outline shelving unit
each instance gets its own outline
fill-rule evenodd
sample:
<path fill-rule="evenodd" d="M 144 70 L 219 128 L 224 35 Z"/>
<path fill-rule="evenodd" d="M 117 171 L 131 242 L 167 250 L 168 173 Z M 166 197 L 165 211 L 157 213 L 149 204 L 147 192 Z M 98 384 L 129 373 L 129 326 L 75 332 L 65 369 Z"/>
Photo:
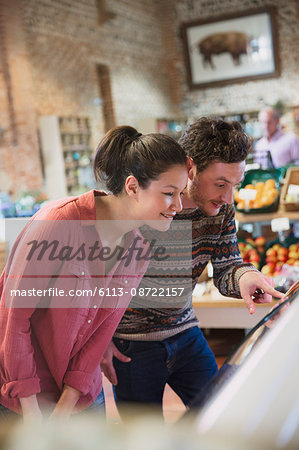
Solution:
<path fill-rule="evenodd" d="M 237 121 L 241 123 L 245 130 L 247 134 L 251 136 L 254 139 L 259 139 L 262 135 L 262 131 L 259 123 L 258 118 L 259 111 L 255 110 L 257 111 L 252 111 L 244 113 L 229 113 L 224 115 L 220 115 L 221 118 L 225 120 L 230 122 L 233 121 Z"/>
<path fill-rule="evenodd" d="M 166 134 L 172 137 L 177 141 L 180 137 L 187 124 L 187 118 L 146 118 L 138 121 L 137 128 L 138 131 L 144 134 L 153 133 L 159 133 Z"/>
<path fill-rule="evenodd" d="M 256 312 L 251 316 L 246 307 L 245 302 L 241 299 L 236 299 L 222 296 L 218 290 L 214 287 L 209 291 L 203 294 L 195 287 L 193 294 L 193 306 L 202 328 L 238 328 L 249 329 L 253 327 L 258 321 L 262 319 L 269 309 L 275 305 L 275 300 L 270 304 L 256 304 Z M 254 229 L 254 235 L 258 236 L 262 235 L 262 225 L 270 226 L 272 220 L 284 217 L 288 218 L 291 223 L 299 223 L 299 211 L 285 211 L 281 206 L 278 211 L 270 213 L 258 214 L 243 214 L 236 211 L 235 218 L 239 223 L 239 227 L 245 226 L 250 223 Z"/>
<path fill-rule="evenodd" d="M 140 119 L 137 124 L 138 131 L 145 134 L 155 132 L 168 134 L 177 140 L 181 135 L 182 131 L 186 128 L 187 124 L 193 122 L 198 119 L 198 117 L 190 118 L 189 120 L 185 117 L 177 118 L 161 118 L 147 117 L 149 118 Z M 237 121 L 241 123 L 248 134 L 255 140 L 259 139 L 262 135 L 262 130 L 258 120 L 259 110 L 251 110 L 253 111 L 241 112 L 234 112 L 222 114 L 215 114 L 215 117 L 221 118 L 228 121 Z M 286 112 L 282 117 L 282 121 L 284 126 L 288 131 L 291 130 L 298 134 L 299 134 L 299 107 L 288 107 Z"/>
<path fill-rule="evenodd" d="M 235 217 L 239 222 L 240 223 L 254 223 L 265 222 L 269 223 L 272 220 L 277 218 L 286 217 L 292 222 L 299 221 L 299 212 L 297 211 L 284 211 L 283 209 L 279 209 L 278 211 L 270 213 L 254 214 L 244 214 L 237 212 L 236 211 Z"/>
<path fill-rule="evenodd" d="M 253 110 L 248 112 L 235 112 L 217 115 L 217 117 L 220 117 L 228 121 L 238 121 L 243 125 L 245 130 L 254 140 L 259 139 L 262 135 L 262 130 L 258 120 L 259 110 Z M 292 106 L 288 107 L 287 106 L 285 111 L 281 117 L 281 124 L 286 131 L 293 131 L 299 135 L 299 106 Z"/>
<path fill-rule="evenodd" d="M 244 214 L 236 211 L 235 216 L 236 221 L 239 223 L 239 228 L 247 227 L 245 225 L 251 224 L 254 231 L 253 235 L 258 236 L 262 235 L 262 226 L 268 225 L 270 228 L 272 219 L 286 218 L 289 220 L 290 224 L 295 223 L 299 223 L 299 211 L 285 211 L 281 205 L 278 210 L 279 211 L 269 213 L 253 214 Z"/>
<path fill-rule="evenodd" d="M 46 185 L 47 193 L 50 199 L 58 198 L 67 195 L 76 195 L 86 191 L 95 186 L 94 181 L 92 167 L 93 151 L 91 147 L 91 130 L 89 118 L 83 117 L 67 117 L 45 116 L 40 118 L 40 131 L 41 145 L 44 163 Z"/>
<path fill-rule="evenodd" d="M 262 137 L 262 129 L 258 119 L 259 109 L 247 112 L 234 112 L 216 115 L 216 117 L 220 117 L 225 120 L 230 122 L 233 121 L 237 121 L 241 123 L 245 131 L 253 140 L 253 149 L 255 146 L 255 142 Z M 285 110 L 281 117 L 280 123 L 283 129 L 287 132 L 291 131 L 295 133 L 299 136 L 299 106 L 290 106 L 285 108 Z M 253 152 L 249 154 L 246 161 L 246 170 L 260 167 L 264 169 L 273 168 L 273 166 L 269 151 L 265 151 L 256 162 Z"/>

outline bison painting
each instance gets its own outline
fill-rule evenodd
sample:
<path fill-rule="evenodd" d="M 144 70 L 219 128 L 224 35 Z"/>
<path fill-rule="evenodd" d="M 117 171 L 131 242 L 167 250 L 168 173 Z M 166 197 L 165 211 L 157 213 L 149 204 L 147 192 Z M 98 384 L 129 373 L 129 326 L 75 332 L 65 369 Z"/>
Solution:
<path fill-rule="evenodd" d="M 257 49 L 250 48 L 251 37 L 244 33 L 235 31 L 231 31 L 227 32 L 224 32 L 212 34 L 206 37 L 199 42 L 198 43 L 198 49 L 202 56 L 204 65 L 209 64 L 213 70 L 215 67 L 212 58 L 213 55 L 218 55 L 224 53 L 229 53 L 231 56 L 235 65 L 240 65 L 241 61 L 240 58 L 242 54 L 246 55 L 252 50 L 256 51 Z"/>

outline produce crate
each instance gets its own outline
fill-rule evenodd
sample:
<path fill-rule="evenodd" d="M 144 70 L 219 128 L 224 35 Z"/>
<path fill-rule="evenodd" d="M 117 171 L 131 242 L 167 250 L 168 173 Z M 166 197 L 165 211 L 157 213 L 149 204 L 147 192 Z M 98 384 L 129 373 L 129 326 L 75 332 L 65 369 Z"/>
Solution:
<path fill-rule="evenodd" d="M 279 239 L 275 239 L 268 242 L 267 243 L 265 247 L 264 252 L 261 259 L 261 265 L 262 267 L 265 263 L 266 265 L 266 253 L 273 245 L 278 244 L 284 247 L 288 248 L 293 244 L 298 244 L 298 239 L 294 237 L 290 237 L 290 236 L 283 241 L 282 241 Z"/>
<path fill-rule="evenodd" d="M 286 174 L 285 181 L 283 186 L 281 192 L 280 202 L 286 211 L 299 211 L 299 200 L 296 202 L 289 202 L 286 200 L 287 192 L 288 194 L 288 189 L 290 184 L 299 185 L 299 167 L 291 167 L 287 170 Z"/>
<path fill-rule="evenodd" d="M 247 214 L 265 213 L 277 211 L 278 210 L 280 194 L 280 183 L 282 179 L 282 169 L 272 169 L 266 170 L 258 169 L 254 169 L 246 172 L 242 183 L 240 189 L 245 187 L 248 184 L 252 184 L 254 185 L 258 182 L 264 182 L 270 179 L 275 179 L 275 186 L 278 192 L 277 195 L 272 204 L 259 208 L 251 208 L 247 210 L 236 207 L 236 210 L 242 213 Z"/>

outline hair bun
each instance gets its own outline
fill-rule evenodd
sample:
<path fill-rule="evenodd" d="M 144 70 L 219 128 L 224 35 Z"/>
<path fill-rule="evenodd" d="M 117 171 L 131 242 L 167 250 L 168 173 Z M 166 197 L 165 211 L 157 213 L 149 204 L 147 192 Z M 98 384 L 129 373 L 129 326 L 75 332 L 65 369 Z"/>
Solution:
<path fill-rule="evenodd" d="M 156 180 L 160 174 L 167 171 L 171 165 L 186 165 L 186 154 L 176 141 L 169 136 L 157 133 L 149 134 L 144 134 L 140 133 L 134 128 L 130 126 L 119 126 L 109 130 L 99 144 L 94 161 L 94 172 L 96 180 L 105 184 L 107 188 L 112 194 L 117 195 L 123 192 L 127 176 L 133 175 L 137 180 L 141 188 L 145 189 L 152 180 Z"/>

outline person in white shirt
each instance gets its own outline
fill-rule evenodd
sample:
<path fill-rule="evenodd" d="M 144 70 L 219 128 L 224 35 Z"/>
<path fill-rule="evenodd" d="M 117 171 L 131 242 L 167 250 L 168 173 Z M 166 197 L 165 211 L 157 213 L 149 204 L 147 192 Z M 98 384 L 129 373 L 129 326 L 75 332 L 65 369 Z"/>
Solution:
<path fill-rule="evenodd" d="M 259 114 L 259 119 L 263 132 L 263 137 L 257 141 L 255 148 L 256 157 L 255 161 L 260 163 L 265 168 L 266 168 L 263 163 L 267 151 L 270 152 L 273 165 L 275 168 L 284 166 L 291 163 L 299 163 L 299 139 L 294 133 L 281 131 L 280 122 L 280 117 L 278 112 L 271 108 L 263 109 Z"/>

